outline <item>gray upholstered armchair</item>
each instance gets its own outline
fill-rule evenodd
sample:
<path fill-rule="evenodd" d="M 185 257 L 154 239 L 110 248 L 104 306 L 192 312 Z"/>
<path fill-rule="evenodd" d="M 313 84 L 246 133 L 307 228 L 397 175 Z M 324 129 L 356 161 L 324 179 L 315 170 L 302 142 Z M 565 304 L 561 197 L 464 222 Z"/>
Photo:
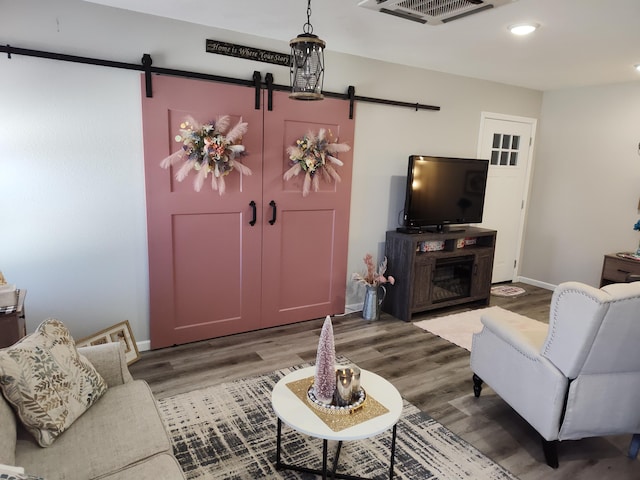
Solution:
<path fill-rule="evenodd" d="M 482 316 L 483 330 L 473 336 L 471 355 L 475 397 L 479 397 L 483 380 L 540 434 L 547 463 L 554 468 L 558 467 L 557 446 L 558 441 L 619 434 L 640 434 L 640 282 L 609 285 L 598 289 L 576 282 L 568 282 L 557 286 L 552 298 L 548 331 L 545 337 L 536 338 L 509 325 L 508 318 Z"/>

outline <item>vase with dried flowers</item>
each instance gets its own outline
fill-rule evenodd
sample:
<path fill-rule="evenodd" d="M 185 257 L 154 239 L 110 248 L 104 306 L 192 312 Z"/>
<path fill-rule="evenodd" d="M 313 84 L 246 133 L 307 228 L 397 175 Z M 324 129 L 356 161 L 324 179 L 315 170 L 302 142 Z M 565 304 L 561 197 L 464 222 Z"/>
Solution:
<path fill-rule="evenodd" d="M 372 255 L 367 253 L 363 259 L 366 266 L 366 271 L 361 273 L 354 273 L 352 279 L 358 283 L 365 285 L 365 297 L 363 305 L 363 318 L 366 320 L 378 320 L 380 315 L 380 308 L 386 295 L 386 291 L 385 284 L 393 285 L 396 281 L 392 275 L 385 276 L 387 265 L 387 258 L 385 257 L 376 270 Z"/>
<path fill-rule="evenodd" d="M 640 231 L 640 218 L 634 225 L 633 229 L 637 231 Z M 635 253 L 636 256 L 640 257 L 640 241 L 637 249 Z"/>

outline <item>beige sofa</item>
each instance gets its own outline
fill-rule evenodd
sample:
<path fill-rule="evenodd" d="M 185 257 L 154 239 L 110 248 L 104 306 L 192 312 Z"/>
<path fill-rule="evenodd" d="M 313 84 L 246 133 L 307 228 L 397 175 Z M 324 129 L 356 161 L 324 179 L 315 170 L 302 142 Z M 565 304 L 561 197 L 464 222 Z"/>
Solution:
<path fill-rule="evenodd" d="M 105 394 L 83 414 L 49 447 L 40 447 L 32 436 L 23 428 L 6 399 L 0 393 L 0 464 L 23 467 L 26 474 L 42 477 L 48 480 L 129 479 L 143 480 L 172 479 L 185 479 L 184 475 L 172 451 L 172 447 L 151 391 L 146 382 L 133 379 L 128 370 L 122 349 L 117 342 L 97 346 L 77 348 L 79 352 L 87 358 L 107 383 L 108 388 Z"/>

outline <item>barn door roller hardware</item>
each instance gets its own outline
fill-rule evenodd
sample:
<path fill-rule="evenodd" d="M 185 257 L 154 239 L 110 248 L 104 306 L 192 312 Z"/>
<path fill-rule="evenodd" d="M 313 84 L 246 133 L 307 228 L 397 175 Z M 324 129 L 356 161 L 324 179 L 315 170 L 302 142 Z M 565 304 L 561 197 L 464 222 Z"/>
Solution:
<path fill-rule="evenodd" d="M 19 55 L 85 64 L 140 71 L 145 74 L 145 81 L 146 97 L 152 98 L 153 94 L 152 87 L 152 74 L 156 74 L 198 79 L 240 85 L 256 89 L 256 109 L 260 109 L 260 97 L 259 93 L 261 88 L 267 88 L 268 92 L 268 110 L 272 110 L 272 91 L 289 91 L 291 86 L 274 84 L 272 73 L 267 73 L 265 78 L 264 87 L 260 72 L 255 71 L 252 80 L 241 79 L 175 69 L 156 67 L 152 66 L 152 57 L 148 54 L 143 54 L 140 64 L 134 64 L 51 52 L 14 47 L 8 44 L 0 46 L 0 52 L 5 52 L 10 60 L 13 55 Z M 403 107 L 419 110 L 430 110 L 439 111 L 440 107 L 436 106 L 355 95 L 355 87 L 349 86 L 346 94 L 340 93 L 323 91 L 322 94 L 326 97 L 348 100 L 350 102 L 349 119 L 353 118 L 354 101 L 364 102 Z"/>

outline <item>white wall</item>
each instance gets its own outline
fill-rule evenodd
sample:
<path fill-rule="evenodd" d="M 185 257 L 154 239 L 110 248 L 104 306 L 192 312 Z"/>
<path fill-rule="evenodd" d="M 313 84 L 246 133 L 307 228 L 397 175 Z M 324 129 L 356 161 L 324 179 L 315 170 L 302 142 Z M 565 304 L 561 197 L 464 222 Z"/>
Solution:
<path fill-rule="evenodd" d="M 36 59 L 18 56 L 3 62 L 0 84 L 0 217 L 0 267 L 9 282 L 28 290 L 25 303 L 29 331 L 48 316 L 70 321 L 77 339 L 125 319 L 139 321 L 148 318 L 146 264 L 146 229 L 140 119 L 133 107 L 140 104 L 140 92 L 132 86 L 131 74 L 111 70 L 108 75 L 96 67 L 73 64 L 60 65 Z M 135 331 L 142 339 L 146 338 L 144 327 Z"/>
<path fill-rule="evenodd" d="M 521 275 L 552 284 L 575 279 L 598 287 L 604 254 L 622 251 L 636 251 L 640 235 L 632 227 L 639 217 L 637 209 L 640 196 L 640 82 L 555 91 L 544 94 L 535 167 L 526 230 Z"/>
<path fill-rule="evenodd" d="M 16 56 L 0 56 L 0 190 L 2 233 L 0 237 L 0 267 L 9 281 L 27 289 L 27 327 L 31 332 L 46 316 L 56 316 L 68 324 L 74 336 L 81 337 L 128 318 L 138 342 L 149 339 L 148 294 L 139 72 Z M 403 200 L 407 158 L 412 153 L 475 157 L 481 111 L 539 118 L 542 99 L 541 92 L 364 59 L 331 52 L 331 39 L 327 38 L 325 90 L 344 91 L 352 84 L 359 95 L 439 105 L 441 112 L 423 111 L 361 103 L 357 104 L 348 272 L 361 270 L 364 253 L 382 254 L 385 231 L 396 227 Z M 275 83 L 288 84 L 288 68 L 205 53 L 206 37 L 287 53 L 288 44 L 104 7 L 75 0 L 59 0 L 55 2 L 0 0 L 0 44 L 135 63 L 139 63 L 143 53 L 151 54 L 154 65 L 250 79 L 254 70 L 274 73 Z M 347 304 L 361 303 L 362 293 L 349 281 Z M 299 26 L 291 26 L 293 37 Z"/>

